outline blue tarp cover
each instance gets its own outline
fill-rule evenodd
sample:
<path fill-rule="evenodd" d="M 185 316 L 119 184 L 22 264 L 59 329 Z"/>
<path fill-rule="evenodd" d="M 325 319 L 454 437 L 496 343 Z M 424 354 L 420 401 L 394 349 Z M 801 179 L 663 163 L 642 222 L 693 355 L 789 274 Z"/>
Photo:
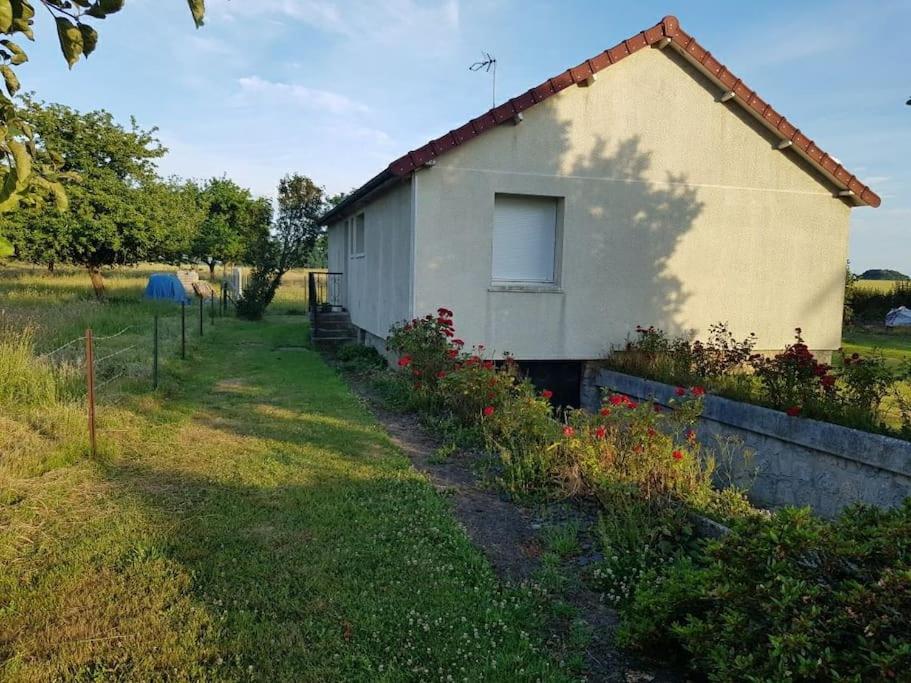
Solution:
<path fill-rule="evenodd" d="M 159 300 L 170 300 L 177 303 L 190 302 L 188 297 L 181 282 L 175 274 L 171 273 L 155 273 L 150 276 L 145 291 L 145 298 Z"/>

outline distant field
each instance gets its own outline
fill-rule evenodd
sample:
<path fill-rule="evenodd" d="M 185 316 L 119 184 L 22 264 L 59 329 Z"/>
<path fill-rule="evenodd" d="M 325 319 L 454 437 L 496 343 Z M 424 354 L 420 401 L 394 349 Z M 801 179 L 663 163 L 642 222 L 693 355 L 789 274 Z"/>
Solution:
<path fill-rule="evenodd" d="M 857 280 L 855 286 L 860 289 L 869 290 L 880 292 L 890 292 L 898 282 L 906 282 L 911 284 L 911 281 L 878 280 Z"/>
<path fill-rule="evenodd" d="M 105 284 L 108 303 L 104 308 L 97 307 L 88 275 L 84 269 L 61 267 L 51 276 L 45 268 L 26 264 L 0 265 L 0 338 L 5 330 L 15 332 L 28 328 L 35 333 L 37 350 L 44 351 L 83 332 L 89 325 L 100 335 L 112 334 L 136 322 L 139 311 L 145 314 L 139 317 L 150 321 L 153 313 L 175 316 L 179 309 L 171 304 L 157 304 L 143 300 L 143 292 L 149 275 L 155 272 L 177 271 L 177 267 L 159 264 L 143 264 L 133 267 L 123 267 L 105 272 Z M 272 305 L 272 312 L 307 312 L 307 269 L 298 269 L 287 273 Z M 208 279 L 208 268 L 200 268 L 201 279 Z"/>

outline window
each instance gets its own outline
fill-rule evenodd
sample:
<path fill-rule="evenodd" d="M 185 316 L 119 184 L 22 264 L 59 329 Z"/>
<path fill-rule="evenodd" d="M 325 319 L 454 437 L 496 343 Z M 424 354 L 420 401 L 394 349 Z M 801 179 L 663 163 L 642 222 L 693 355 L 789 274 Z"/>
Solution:
<path fill-rule="evenodd" d="M 347 232 L 348 254 L 351 258 L 365 256 L 365 214 L 361 213 L 354 217 L 348 218 L 345 223 Z"/>
<path fill-rule="evenodd" d="M 557 198 L 498 194 L 495 198 L 495 210 L 493 240 L 492 281 L 497 282 L 523 282 L 548 284 L 556 282 L 556 257 L 558 202 Z"/>

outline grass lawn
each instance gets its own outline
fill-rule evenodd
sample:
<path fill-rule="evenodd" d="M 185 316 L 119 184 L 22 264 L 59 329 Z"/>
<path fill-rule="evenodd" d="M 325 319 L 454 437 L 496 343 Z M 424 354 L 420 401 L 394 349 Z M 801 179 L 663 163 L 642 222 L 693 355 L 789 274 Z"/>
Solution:
<path fill-rule="evenodd" d="M 897 368 L 903 361 L 911 359 L 911 331 L 901 330 L 887 331 L 884 327 L 879 328 L 851 328 L 846 331 L 843 338 L 843 347 L 846 353 L 859 353 L 863 355 L 870 355 L 875 350 L 882 353 L 889 365 Z"/>
<path fill-rule="evenodd" d="M 565 676 L 542 648 L 543 599 L 535 586 L 503 586 L 452 518 L 446 502 L 410 464 L 331 369 L 302 344 L 307 337 L 304 317 L 276 315 L 257 325 L 226 318 L 193 347 L 189 361 L 166 360 L 160 390 L 153 392 L 143 383 L 103 394 L 99 411 L 100 456 L 93 460 L 86 455 L 80 402 L 64 395 L 57 406 L 4 406 L 0 424 L 0 679 L 18 681 L 127 679 L 136 680 L 561 680 Z M 123 302 L 102 306 L 80 298 L 84 285 L 48 278 L 24 287 L 6 287 L 7 307 L 22 318 L 30 305 L 39 315 L 35 326 L 47 338 L 64 338 L 83 322 L 121 307 L 116 325 L 149 309 L 134 300 L 142 279 L 124 285 Z"/>
<path fill-rule="evenodd" d="M 888 330 L 884 327 L 867 326 L 846 329 L 843 336 L 843 350 L 845 354 L 857 353 L 863 356 L 870 356 L 876 353 L 881 353 L 888 367 L 896 371 L 907 361 L 911 360 L 911 330 Z M 889 426 L 897 428 L 901 427 L 901 416 L 897 401 L 893 396 L 887 396 L 882 403 L 882 418 Z M 911 382 L 900 382 L 898 388 L 907 399 L 911 400 Z"/>

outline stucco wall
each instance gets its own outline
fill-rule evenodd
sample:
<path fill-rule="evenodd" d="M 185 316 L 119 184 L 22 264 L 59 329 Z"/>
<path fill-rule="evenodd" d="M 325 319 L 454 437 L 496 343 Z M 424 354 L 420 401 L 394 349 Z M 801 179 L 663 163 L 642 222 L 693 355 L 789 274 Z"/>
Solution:
<path fill-rule="evenodd" d="M 739 337 L 755 331 L 761 349 L 779 349 L 791 340 L 794 326 L 802 326 L 811 348 L 834 349 L 840 345 L 843 285 L 850 209 L 818 175 L 789 153 L 775 149 L 776 141 L 735 104 L 716 101 L 720 93 L 673 52 L 648 49 L 599 74 L 591 88 L 572 87 L 529 110 L 520 125 L 503 125 L 441 156 L 434 167 L 417 172 L 414 294 L 417 313 L 445 306 L 454 309 L 460 337 L 529 359 L 588 359 L 601 357 L 610 345 L 622 343 L 638 324 L 702 333 L 711 322 L 727 320 Z M 563 197 L 563 231 L 559 289 L 546 292 L 491 291 L 492 223 L 496 192 Z"/>
<path fill-rule="evenodd" d="M 345 305 L 350 312 L 352 324 L 384 339 L 392 323 L 411 317 L 412 277 L 411 257 L 412 253 L 412 195 L 410 181 L 398 185 L 365 207 L 365 255 L 361 257 L 348 257 L 344 223 L 333 224 L 329 230 L 329 265 L 331 270 L 345 273 Z"/>

